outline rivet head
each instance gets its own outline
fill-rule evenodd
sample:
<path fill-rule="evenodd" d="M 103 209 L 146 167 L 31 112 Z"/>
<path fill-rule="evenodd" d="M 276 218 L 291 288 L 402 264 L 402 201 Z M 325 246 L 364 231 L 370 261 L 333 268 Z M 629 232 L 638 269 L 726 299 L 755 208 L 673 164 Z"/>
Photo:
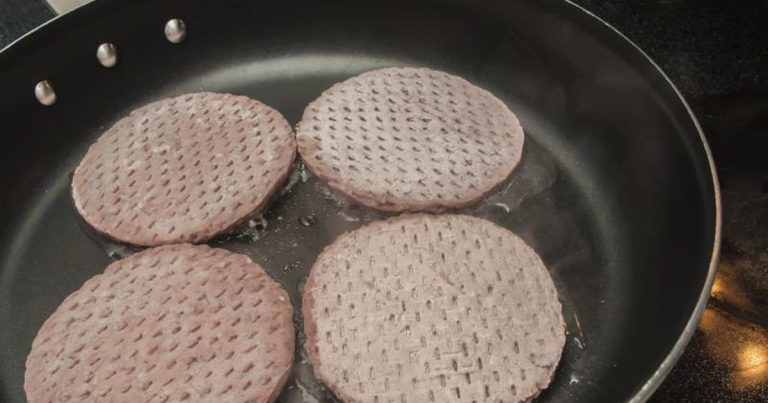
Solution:
<path fill-rule="evenodd" d="M 180 19 L 171 19 L 166 23 L 165 28 L 165 35 L 168 40 L 173 43 L 177 44 L 181 42 L 185 39 L 186 35 L 186 27 L 184 21 Z"/>
<path fill-rule="evenodd" d="M 49 106 L 53 105 L 56 101 L 57 97 L 51 82 L 47 80 L 44 80 L 37 83 L 35 87 L 35 95 L 37 99 L 42 105 Z"/>
<path fill-rule="evenodd" d="M 96 55 L 98 60 L 101 65 L 105 67 L 110 68 L 115 66 L 117 62 L 117 51 L 115 45 L 112 43 L 102 43 L 97 49 Z"/>

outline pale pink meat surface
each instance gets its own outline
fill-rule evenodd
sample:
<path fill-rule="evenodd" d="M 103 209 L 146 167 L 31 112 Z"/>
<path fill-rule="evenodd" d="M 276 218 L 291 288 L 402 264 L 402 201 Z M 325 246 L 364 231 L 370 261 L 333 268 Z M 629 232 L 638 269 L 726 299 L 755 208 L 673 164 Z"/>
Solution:
<path fill-rule="evenodd" d="M 509 231 L 483 219 L 459 215 L 418 215 L 407 215 L 373 223 L 341 236 L 325 249 L 314 264 L 304 290 L 303 309 L 307 349 L 316 375 L 344 402 L 521 402 L 530 400 L 549 385 L 565 344 L 564 322 L 555 286 L 540 257 L 521 239 Z"/>
<path fill-rule="evenodd" d="M 342 236 L 324 250 L 313 266 L 304 291 L 303 313 L 307 340 L 305 346 L 311 359 L 315 374 L 344 402 L 463 402 L 486 401 L 523 402 L 534 397 L 549 384 L 561 355 L 565 341 L 564 322 L 554 283 L 540 258 L 525 242 L 509 231 L 483 219 L 459 215 L 435 216 L 418 213 L 376 222 Z"/>
<path fill-rule="evenodd" d="M 107 130 L 90 148 L 74 172 L 72 190 L 74 205 L 84 220 L 100 233 L 120 242 L 149 246 L 179 242 L 202 242 L 241 223 L 259 212 L 284 182 L 290 171 L 296 152 L 295 137 L 290 125 L 279 112 L 260 102 L 247 97 L 227 94 L 195 93 L 158 101 L 139 108 Z"/>
<path fill-rule="evenodd" d="M 469 205 L 477 201 L 506 178 L 520 161 L 524 139 L 523 130 L 517 118 L 504 103 L 489 92 L 453 75 L 423 68 L 399 67 L 370 71 L 334 85 L 308 106 L 296 130 L 299 153 L 310 169 L 333 188 L 364 205 L 385 211 L 435 211 Z"/>
<path fill-rule="evenodd" d="M 247 256 L 205 246 L 178 244 L 149 249 L 109 265 L 103 274 L 95 276 L 67 298 L 43 325 L 34 341 L 26 364 L 25 389 L 29 402 L 254 402 L 273 402 L 284 385 L 293 361 L 294 345 L 293 311 L 286 292 Z"/>

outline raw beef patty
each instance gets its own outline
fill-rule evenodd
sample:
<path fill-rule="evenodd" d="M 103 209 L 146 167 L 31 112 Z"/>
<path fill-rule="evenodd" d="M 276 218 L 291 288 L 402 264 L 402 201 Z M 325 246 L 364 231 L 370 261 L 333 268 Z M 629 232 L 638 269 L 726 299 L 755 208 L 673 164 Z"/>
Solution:
<path fill-rule="evenodd" d="M 158 101 L 139 108 L 107 130 L 91 147 L 74 172 L 72 192 L 75 207 L 85 221 L 99 232 L 121 242 L 148 246 L 179 242 L 201 242 L 230 229 L 259 212 L 288 176 L 295 156 L 295 137 L 289 124 L 280 113 L 260 102 L 246 97 L 226 94 L 196 93 Z"/>
<path fill-rule="evenodd" d="M 337 84 L 327 90 L 307 107 L 297 129 L 299 152 L 311 171 L 337 190 L 364 205 L 381 210 L 394 211 L 439 210 L 466 206 L 477 201 L 507 177 L 520 160 L 524 141 L 523 131 L 516 117 L 503 102 L 490 93 L 457 76 L 423 68 L 405 68 L 401 67 L 370 71 Z"/>
<path fill-rule="evenodd" d="M 294 349 L 293 312 L 286 292 L 257 265 L 246 256 L 204 246 L 177 244 L 150 249 L 111 264 L 103 274 L 93 277 L 65 300 L 43 325 L 34 341 L 26 364 L 25 389 L 29 402 L 203 402 L 271 402 L 277 397 L 291 368 Z"/>
<path fill-rule="evenodd" d="M 314 265 L 304 290 L 303 311 L 307 339 L 305 344 L 316 375 L 344 402 L 523 402 L 533 398 L 550 383 L 565 342 L 564 323 L 555 286 L 541 259 L 526 243 L 509 231 L 485 220 L 461 215 L 420 215 L 408 215 L 373 223 L 340 237 L 323 251 Z"/>

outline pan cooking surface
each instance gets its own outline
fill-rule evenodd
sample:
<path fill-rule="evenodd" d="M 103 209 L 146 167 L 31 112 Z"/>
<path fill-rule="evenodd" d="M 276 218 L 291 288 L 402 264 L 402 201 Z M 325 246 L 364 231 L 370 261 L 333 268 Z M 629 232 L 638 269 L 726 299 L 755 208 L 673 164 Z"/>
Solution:
<path fill-rule="evenodd" d="M 233 1 L 232 6 L 210 11 L 202 2 L 126 2 L 106 0 L 82 9 L 0 57 L 0 86 L 9 90 L 0 103 L 8 146 L 3 152 L 1 186 L 13 190 L 0 215 L 0 401 L 23 402 L 24 362 L 37 329 L 65 297 L 114 259 L 133 250 L 105 242 L 81 224 L 69 197 L 70 174 L 90 143 L 131 109 L 162 97 L 203 90 L 249 95 L 279 110 L 294 125 L 306 105 L 332 84 L 369 69 L 396 65 L 424 66 L 459 75 L 497 95 L 518 115 L 527 135 L 522 161 L 509 178 L 477 205 L 456 211 L 489 219 L 518 233 L 540 254 L 552 274 L 563 302 L 568 334 L 564 355 L 551 385 L 536 401 L 620 401 L 632 397 L 669 353 L 693 311 L 706 278 L 715 224 L 714 193 L 704 150 L 687 112 L 652 66 L 620 38 L 573 7 L 557 2 L 502 2 L 471 6 L 472 2 L 336 3 L 323 6 L 291 1 L 279 4 Z M 288 290 L 298 315 L 303 282 L 317 254 L 340 234 L 389 215 L 358 206 L 332 193 L 297 163 L 292 181 L 262 216 L 235 234 L 208 243 L 252 257 Z M 279 402 L 333 401 L 314 379 L 303 349 L 301 321 L 297 316 L 298 340 L 296 366 Z M 110 37 L 121 53 L 119 65 L 113 71 L 99 67 L 88 44 Z M 30 90 L 41 77 L 49 77 L 57 88 L 59 102 L 49 109 L 36 104 Z M 190 35 L 180 46 L 166 42 L 161 29 L 165 19 L 183 17 Z M 70 35 L 54 35 L 57 28 Z"/>

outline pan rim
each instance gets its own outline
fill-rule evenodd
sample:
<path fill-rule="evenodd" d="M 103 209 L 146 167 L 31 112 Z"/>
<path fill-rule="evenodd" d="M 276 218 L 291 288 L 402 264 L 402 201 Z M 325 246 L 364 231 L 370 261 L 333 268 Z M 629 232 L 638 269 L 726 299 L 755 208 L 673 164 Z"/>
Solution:
<path fill-rule="evenodd" d="M 564 4 L 598 22 L 604 27 L 627 43 L 649 63 L 673 91 L 679 101 L 685 109 L 692 122 L 701 142 L 708 163 L 709 175 L 712 180 L 715 211 L 715 227 L 713 237 L 712 252 L 709 261 L 706 280 L 691 314 L 679 337 L 652 375 L 639 387 L 627 401 L 627 403 L 639 403 L 646 402 L 661 385 L 681 356 L 690 341 L 707 305 L 714 280 L 717 273 L 719 264 L 722 233 L 722 203 L 720 186 L 716 167 L 710 147 L 703 129 L 694 112 L 676 85 L 656 62 L 642 49 L 633 41 L 609 23 L 584 7 L 571 0 L 561 0 Z M 29 31 L 0 50 L 0 68 L 12 57 L 12 52 L 18 49 L 32 37 L 62 20 L 81 15 L 88 9 L 94 9 L 115 1 L 102 0 L 85 3 L 66 13 L 57 15 Z"/>
<path fill-rule="evenodd" d="M 715 227 L 712 251 L 710 258 L 705 284 L 700 293 L 693 311 L 679 337 L 664 359 L 648 380 L 641 386 L 627 402 L 632 403 L 646 402 L 659 387 L 682 355 L 700 321 L 709 299 L 713 282 L 718 271 L 722 232 L 722 204 L 720 186 L 716 167 L 710 147 L 705 134 L 694 112 L 678 88 L 660 66 L 641 48 L 633 41 L 616 28 L 606 21 L 572 0 L 562 0 L 568 5 L 594 19 L 629 44 L 649 63 L 671 88 L 687 112 L 698 134 L 708 162 L 709 174 L 712 179 L 715 207 Z"/>
<path fill-rule="evenodd" d="M 17 48 L 21 42 L 37 33 L 39 31 L 41 31 L 47 27 L 47 26 L 52 25 L 57 21 L 63 17 L 78 10 L 86 7 L 89 3 L 85 3 L 71 10 L 70 12 L 62 14 L 58 14 L 51 9 L 55 15 L 50 19 L 45 21 L 22 35 L 9 43 L 4 47 L 0 51 L 0 59 L 7 57 L 11 50 Z"/>

